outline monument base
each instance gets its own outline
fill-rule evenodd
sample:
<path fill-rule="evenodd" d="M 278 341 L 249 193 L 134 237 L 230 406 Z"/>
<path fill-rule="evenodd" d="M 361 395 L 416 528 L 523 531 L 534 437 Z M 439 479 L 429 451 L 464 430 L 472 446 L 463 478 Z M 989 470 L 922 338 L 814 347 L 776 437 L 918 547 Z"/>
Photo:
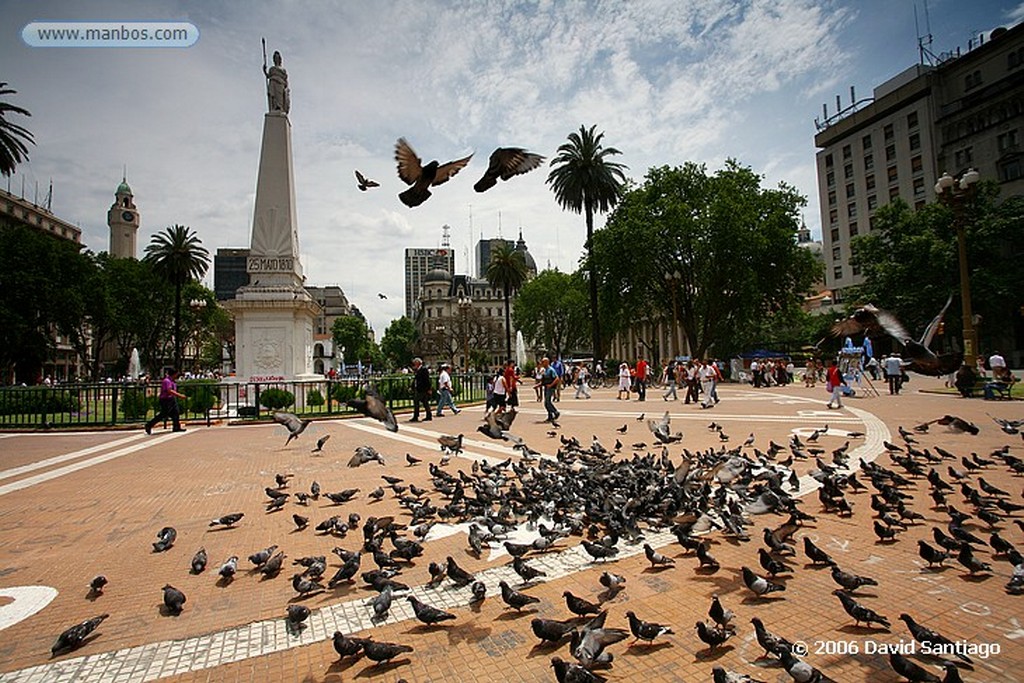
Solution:
<path fill-rule="evenodd" d="M 322 380 L 323 376 L 313 372 L 313 328 L 320 307 L 305 290 L 288 287 L 272 288 L 248 286 L 239 289 L 235 299 L 225 302 L 225 307 L 234 315 L 236 343 L 236 378 L 245 382 L 301 381 Z"/>

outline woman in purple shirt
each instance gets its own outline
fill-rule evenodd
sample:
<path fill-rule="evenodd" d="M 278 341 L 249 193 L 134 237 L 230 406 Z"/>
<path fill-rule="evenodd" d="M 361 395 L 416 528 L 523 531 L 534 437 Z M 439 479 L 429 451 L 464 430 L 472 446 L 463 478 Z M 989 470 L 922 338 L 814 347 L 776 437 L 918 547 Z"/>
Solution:
<path fill-rule="evenodd" d="M 186 430 L 180 426 L 177 398 L 185 399 L 185 395 L 177 391 L 176 380 L 179 374 L 176 369 L 170 368 L 162 381 L 158 398 L 160 409 L 159 413 L 144 425 L 147 434 L 151 434 L 152 428 L 156 423 L 169 417 L 171 418 L 174 432 L 182 432 Z"/>

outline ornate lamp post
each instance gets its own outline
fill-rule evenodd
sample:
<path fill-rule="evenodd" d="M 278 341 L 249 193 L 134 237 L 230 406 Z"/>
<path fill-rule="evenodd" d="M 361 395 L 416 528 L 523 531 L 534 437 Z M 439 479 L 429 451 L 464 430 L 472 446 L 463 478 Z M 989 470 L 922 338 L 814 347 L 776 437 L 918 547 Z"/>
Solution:
<path fill-rule="evenodd" d="M 971 167 L 957 181 L 946 172 L 939 179 L 935 186 L 936 195 L 940 201 L 951 208 L 957 235 L 961 301 L 963 317 L 963 334 L 964 360 L 968 367 L 974 368 L 976 364 L 976 355 L 978 351 L 978 342 L 972 310 L 965 233 L 965 208 L 973 198 L 980 175 Z"/>
<path fill-rule="evenodd" d="M 189 302 L 189 306 L 196 318 L 200 318 L 209 303 L 204 299 L 195 298 Z M 198 359 L 200 351 L 199 334 L 199 330 L 202 326 L 201 322 L 197 320 L 196 324 L 197 330 L 195 336 L 192 341 L 193 347 L 193 369 L 198 363 Z"/>
<path fill-rule="evenodd" d="M 467 373 L 469 370 L 468 341 L 468 323 L 469 313 L 472 307 L 472 299 L 467 296 L 458 298 L 458 306 L 463 319 L 462 332 L 464 369 Z"/>
<path fill-rule="evenodd" d="M 672 302 L 672 309 L 673 315 L 672 322 L 670 352 L 673 358 L 679 356 L 678 331 L 677 289 L 682 280 L 682 276 L 677 268 L 674 272 L 664 274 L 666 285 L 670 291 Z"/>

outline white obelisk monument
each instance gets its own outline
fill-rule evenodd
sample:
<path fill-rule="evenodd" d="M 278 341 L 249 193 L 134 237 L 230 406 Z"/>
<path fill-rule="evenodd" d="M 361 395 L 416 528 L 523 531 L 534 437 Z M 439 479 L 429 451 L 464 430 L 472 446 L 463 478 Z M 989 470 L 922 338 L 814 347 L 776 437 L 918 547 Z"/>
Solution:
<path fill-rule="evenodd" d="M 282 68 L 280 53 L 274 52 L 272 67 L 263 66 L 267 81 L 268 111 L 265 115 L 249 257 L 247 261 L 248 285 L 238 289 L 235 300 L 226 302 L 235 319 L 236 345 L 236 376 L 239 381 L 269 382 L 274 381 L 323 379 L 313 372 L 313 329 L 319 306 L 304 289 L 297 228 L 289 113 L 290 102 L 286 71 Z"/>

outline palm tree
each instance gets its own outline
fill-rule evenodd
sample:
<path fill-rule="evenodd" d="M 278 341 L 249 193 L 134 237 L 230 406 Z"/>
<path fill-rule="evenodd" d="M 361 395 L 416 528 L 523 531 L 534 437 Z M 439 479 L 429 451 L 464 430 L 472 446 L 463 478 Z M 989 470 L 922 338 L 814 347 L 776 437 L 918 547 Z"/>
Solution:
<path fill-rule="evenodd" d="M 30 112 L 20 107 L 8 103 L 0 100 L 0 174 L 7 176 L 13 174 L 17 164 L 28 159 L 26 143 L 34 144 L 33 135 L 26 128 L 11 122 L 6 119 L 7 112 L 27 116 L 31 116 Z M 6 88 L 7 82 L 0 82 L 0 96 L 16 94 L 15 90 Z"/>
<path fill-rule="evenodd" d="M 207 272 L 210 260 L 208 250 L 203 247 L 197 235 L 188 226 L 174 225 L 153 236 L 152 240 L 145 250 L 146 254 L 144 260 L 152 264 L 157 273 L 172 283 L 175 289 L 174 316 L 174 367 L 180 368 L 182 352 L 181 325 L 181 295 L 183 285 L 193 279 L 198 280 Z"/>
<path fill-rule="evenodd" d="M 606 157 L 622 153 L 614 147 L 603 148 L 601 144 L 603 133 L 595 133 L 596 125 L 587 129 L 581 125 L 579 131 L 569 134 L 568 141 L 558 148 L 558 154 L 549 164 L 554 167 L 547 179 L 561 208 L 585 214 L 587 231 L 586 248 L 588 254 L 593 353 L 595 360 L 602 360 L 597 304 L 597 290 L 596 267 L 593 255 L 593 219 L 595 211 L 604 213 L 610 210 L 620 199 L 624 190 L 626 165 L 606 160 Z"/>
<path fill-rule="evenodd" d="M 510 306 L 510 297 L 512 293 L 521 289 L 527 278 L 528 271 L 523 255 L 511 244 L 507 242 L 496 247 L 491 253 L 491 259 L 486 270 L 486 277 L 491 286 L 502 289 L 503 293 L 505 310 L 506 359 L 512 358 L 511 341 Z"/>

